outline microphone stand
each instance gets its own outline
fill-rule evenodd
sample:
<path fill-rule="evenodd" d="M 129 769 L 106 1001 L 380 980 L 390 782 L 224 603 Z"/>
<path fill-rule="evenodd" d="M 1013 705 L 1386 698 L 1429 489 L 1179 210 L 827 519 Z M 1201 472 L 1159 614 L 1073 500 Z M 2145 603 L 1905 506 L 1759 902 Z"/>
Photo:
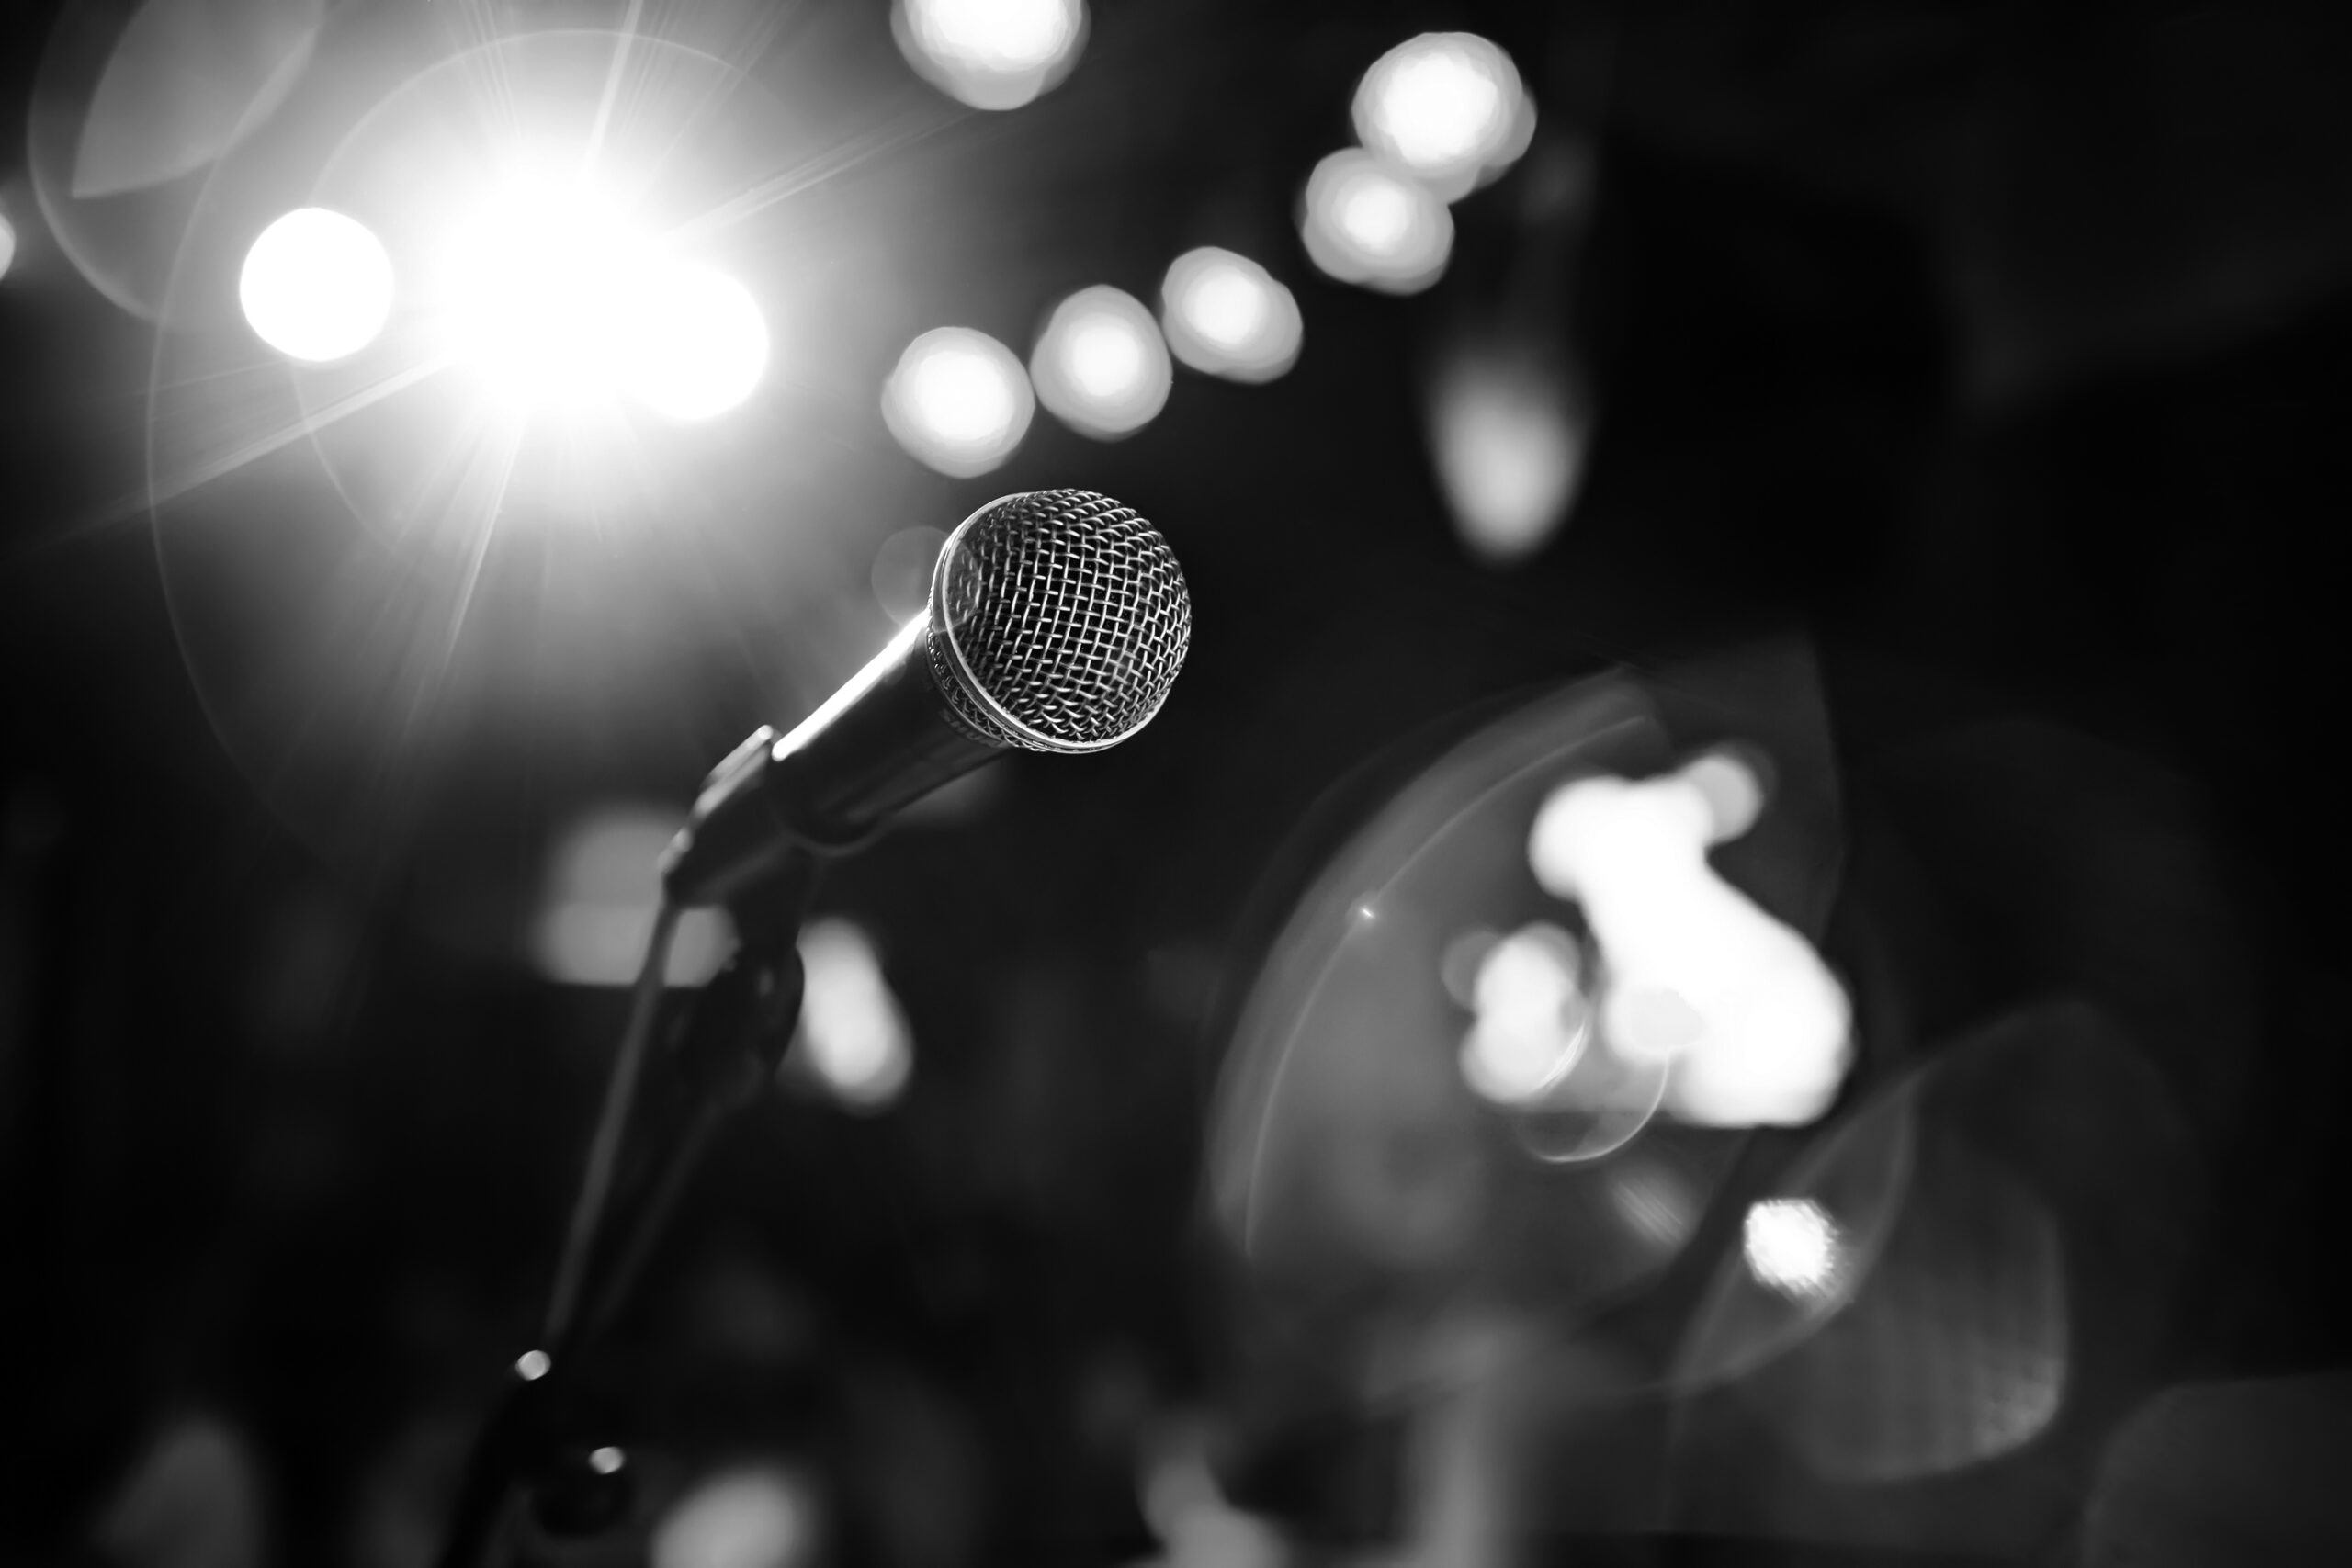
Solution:
<path fill-rule="evenodd" d="M 620 1450 L 581 1447 L 582 1359 L 622 1312 L 713 1134 L 770 1082 L 795 1030 L 804 985 L 796 940 L 814 889 L 820 862 L 810 850 L 796 845 L 783 852 L 772 873 L 728 902 L 740 942 L 727 965 L 698 993 L 661 1047 L 647 1054 L 644 1103 L 637 1103 L 635 1039 L 627 1042 L 615 1064 L 604 1128 L 600 1128 L 553 1291 L 543 1343 L 513 1363 L 503 1393 L 468 1458 L 437 1568 L 479 1568 L 517 1482 L 562 1517 L 546 1521 L 565 1535 L 594 1535 L 619 1521 L 630 1505 Z M 638 1006 L 659 1004 L 672 911 L 664 909 L 654 936 Z M 614 1175 L 612 1203 L 603 1202 L 605 1180 Z"/>

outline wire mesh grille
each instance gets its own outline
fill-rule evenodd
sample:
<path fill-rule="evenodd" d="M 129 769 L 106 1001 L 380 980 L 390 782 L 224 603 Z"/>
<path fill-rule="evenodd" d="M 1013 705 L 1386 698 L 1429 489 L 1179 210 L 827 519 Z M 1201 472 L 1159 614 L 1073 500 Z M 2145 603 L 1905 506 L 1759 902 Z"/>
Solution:
<path fill-rule="evenodd" d="M 1108 746 L 1130 735 L 1156 713 L 1179 671 L 1189 644 L 1191 608 L 1182 574 L 1164 537 L 1129 507 L 1091 491 L 1057 489 L 1008 497 L 967 520 L 943 551 L 933 585 L 932 656 L 944 689 L 965 721 L 992 739 L 1035 750 L 1084 750 Z"/>

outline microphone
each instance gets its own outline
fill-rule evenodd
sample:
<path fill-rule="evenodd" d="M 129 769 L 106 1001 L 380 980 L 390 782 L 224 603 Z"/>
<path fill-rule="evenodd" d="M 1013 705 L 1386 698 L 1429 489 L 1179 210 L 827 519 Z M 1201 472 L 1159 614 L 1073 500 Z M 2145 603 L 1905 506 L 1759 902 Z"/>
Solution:
<path fill-rule="evenodd" d="M 1183 576 L 1165 538 L 1133 509 L 1090 491 L 1049 490 L 1006 496 L 977 510 L 945 541 L 933 570 L 928 605 L 862 671 L 786 735 L 763 725 L 707 775 L 689 820 L 662 856 L 664 897 L 676 907 L 724 904 L 772 874 L 794 850 L 841 851 L 868 839 L 895 810 L 1012 749 L 1074 754 L 1103 750 L 1134 735 L 1158 712 L 1190 646 L 1191 609 Z"/>

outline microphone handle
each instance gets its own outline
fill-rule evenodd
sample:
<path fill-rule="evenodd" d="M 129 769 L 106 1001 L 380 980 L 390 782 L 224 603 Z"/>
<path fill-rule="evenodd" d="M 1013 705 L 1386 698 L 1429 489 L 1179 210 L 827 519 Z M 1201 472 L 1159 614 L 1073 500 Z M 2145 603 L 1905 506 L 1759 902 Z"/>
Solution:
<path fill-rule="evenodd" d="M 1006 746 L 982 737 L 956 716 L 928 651 L 928 615 L 912 619 L 872 661 L 790 732 L 779 738 L 771 727 L 761 726 L 707 776 L 686 826 L 664 855 L 662 871 L 666 898 L 681 908 L 729 903 L 774 872 L 792 847 L 835 853 L 865 843 L 895 811 L 1001 753 Z"/>

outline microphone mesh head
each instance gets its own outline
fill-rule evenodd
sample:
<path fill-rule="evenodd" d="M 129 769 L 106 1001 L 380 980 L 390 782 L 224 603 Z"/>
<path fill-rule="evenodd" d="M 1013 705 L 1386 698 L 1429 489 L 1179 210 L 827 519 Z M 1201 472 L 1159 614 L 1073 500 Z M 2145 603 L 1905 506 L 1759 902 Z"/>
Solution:
<path fill-rule="evenodd" d="M 958 527 L 941 551 L 933 579 L 929 648 L 933 671 L 959 717 L 984 739 L 1035 750 L 1078 753 L 1108 748 L 1136 732 L 1156 714 L 1178 673 L 1189 644 L 1192 614 L 1183 576 L 1165 538 L 1135 511 L 1103 495 L 1078 490 L 1052 490 L 1009 496 L 983 507 Z"/>

